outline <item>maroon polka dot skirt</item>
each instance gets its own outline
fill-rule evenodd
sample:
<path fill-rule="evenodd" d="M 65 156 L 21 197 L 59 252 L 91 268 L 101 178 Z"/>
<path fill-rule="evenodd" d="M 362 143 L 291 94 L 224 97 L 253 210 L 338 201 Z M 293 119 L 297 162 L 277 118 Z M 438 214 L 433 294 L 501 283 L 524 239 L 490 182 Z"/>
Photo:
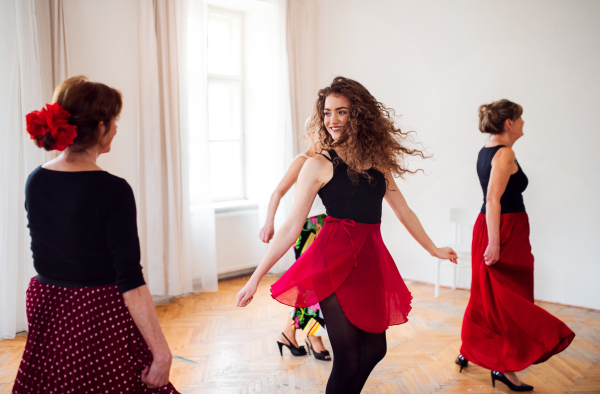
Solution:
<path fill-rule="evenodd" d="M 27 293 L 27 313 L 29 328 L 26 346 L 13 389 L 13 393 L 25 394 L 42 393 L 179 393 L 171 384 L 158 389 L 148 389 L 141 380 L 141 372 L 152 362 L 152 354 L 135 324 L 116 285 L 80 288 L 67 288 L 43 284 L 32 278 Z"/>

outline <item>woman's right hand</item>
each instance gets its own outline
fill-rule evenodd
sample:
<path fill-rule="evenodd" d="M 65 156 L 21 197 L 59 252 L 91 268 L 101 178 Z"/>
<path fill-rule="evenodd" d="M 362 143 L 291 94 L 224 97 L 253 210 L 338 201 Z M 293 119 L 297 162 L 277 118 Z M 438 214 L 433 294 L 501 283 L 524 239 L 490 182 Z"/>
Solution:
<path fill-rule="evenodd" d="M 154 358 L 152 363 L 144 369 L 141 376 L 141 380 L 148 388 L 153 389 L 163 387 L 169 383 L 169 376 L 172 358 L 169 351 L 169 355 L 165 357 L 158 357 Z"/>
<path fill-rule="evenodd" d="M 490 241 L 484 253 L 484 261 L 487 266 L 491 266 L 498 262 L 500 255 L 500 247 L 499 242 L 494 242 Z"/>
<path fill-rule="evenodd" d="M 444 247 L 440 248 L 436 248 L 435 253 L 434 251 L 434 256 L 440 259 L 448 260 L 454 264 L 457 264 L 457 258 L 458 258 L 457 254 L 452 248 L 448 247 Z"/>
<path fill-rule="evenodd" d="M 262 229 L 260 230 L 259 235 L 260 240 L 265 243 L 269 243 L 272 238 L 273 238 L 274 232 L 274 226 L 272 222 L 266 222 Z"/>
<path fill-rule="evenodd" d="M 243 288 L 238 292 L 237 301 L 237 307 L 244 307 L 248 305 L 252 301 L 253 297 L 257 290 L 258 283 L 254 282 L 252 277 Z"/>

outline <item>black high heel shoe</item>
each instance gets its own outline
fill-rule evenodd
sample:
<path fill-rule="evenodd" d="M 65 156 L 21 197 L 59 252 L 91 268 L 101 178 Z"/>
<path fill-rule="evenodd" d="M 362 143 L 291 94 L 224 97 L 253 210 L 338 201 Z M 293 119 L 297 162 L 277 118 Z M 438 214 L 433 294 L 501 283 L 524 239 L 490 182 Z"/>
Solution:
<path fill-rule="evenodd" d="M 285 335 L 282 331 L 282 333 L 283 337 L 288 341 L 289 345 L 278 341 L 277 342 L 280 352 L 281 356 L 283 356 L 282 351 L 283 346 L 287 347 L 290 351 L 292 355 L 298 357 L 307 355 L 307 352 L 304 346 L 295 347 L 291 342 Z"/>
<path fill-rule="evenodd" d="M 518 386 L 513 383 L 502 373 L 494 371 L 491 371 L 491 375 L 493 387 L 495 387 L 495 381 L 498 380 L 502 382 L 506 385 L 513 391 L 521 392 L 526 391 L 532 391 L 534 387 L 521 382 L 521 385 Z"/>
<path fill-rule="evenodd" d="M 461 367 L 459 372 L 461 373 L 463 369 L 463 368 L 468 366 L 468 360 L 463 357 L 460 353 L 455 361 L 455 364 L 459 365 Z"/>
<path fill-rule="evenodd" d="M 316 352 L 313 347 L 307 335 L 306 339 L 305 343 L 306 343 L 308 349 L 308 353 L 311 354 L 311 350 L 315 358 L 319 360 L 326 361 L 332 361 L 331 357 L 327 358 L 325 357 L 330 356 L 329 350 L 325 350 L 321 352 Z"/>

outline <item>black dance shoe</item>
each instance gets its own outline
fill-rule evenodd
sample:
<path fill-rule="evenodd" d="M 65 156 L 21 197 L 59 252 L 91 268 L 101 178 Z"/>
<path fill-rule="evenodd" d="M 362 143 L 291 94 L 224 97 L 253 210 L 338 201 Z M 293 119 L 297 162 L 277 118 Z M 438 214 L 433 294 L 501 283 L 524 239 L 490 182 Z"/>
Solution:
<path fill-rule="evenodd" d="M 281 356 L 283 356 L 282 351 L 283 346 L 287 347 L 294 356 L 298 357 L 307 355 L 307 353 L 306 349 L 302 346 L 297 347 L 292 344 L 290 340 L 286 337 L 284 333 L 282 332 L 283 337 L 288 341 L 289 345 L 283 343 L 279 341 L 277 341 Z"/>
<path fill-rule="evenodd" d="M 332 361 L 331 357 L 329 358 L 325 358 L 330 355 L 329 350 L 325 350 L 321 352 L 316 352 L 314 349 L 310 340 L 307 335 L 306 340 L 306 344 L 308 349 L 308 353 L 311 354 L 311 350 L 316 359 L 324 361 Z"/>
<path fill-rule="evenodd" d="M 495 387 L 495 381 L 498 380 L 502 382 L 506 385 L 513 391 L 521 392 L 528 391 L 533 391 L 533 386 L 528 385 L 523 382 L 518 386 L 513 383 L 502 373 L 494 371 L 491 371 L 491 375 L 493 387 Z"/>
<path fill-rule="evenodd" d="M 455 364 L 459 365 L 461 367 L 459 372 L 462 372 L 463 368 L 468 366 L 468 360 L 464 358 L 460 353 L 455 361 Z"/>

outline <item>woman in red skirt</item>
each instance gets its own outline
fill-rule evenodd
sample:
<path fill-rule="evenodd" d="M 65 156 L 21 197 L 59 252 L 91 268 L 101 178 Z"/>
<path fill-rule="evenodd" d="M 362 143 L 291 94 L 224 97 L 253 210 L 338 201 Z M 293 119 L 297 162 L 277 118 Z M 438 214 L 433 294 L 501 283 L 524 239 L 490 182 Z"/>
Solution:
<path fill-rule="evenodd" d="M 456 363 L 464 367 L 471 361 L 478 365 L 491 370 L 492 383 L 499 379 L 514 391 L 530 391 L 534 387 L 520 382 L 515 373 L 532 365 L 543 362 L 568 347 L 575 335 L 564 323 L 534 304 L 533 277 L 534 261 L 529 240 L 529 224 L 523 201 L 522 193 L 527 186 L 528 180 L 517 161 L 512 146 L 523 134 L 522 106 L 506 100 L 502 100 L 479 107 L 480 132 L 491 134 L 490 142 L 480 151 L 477 164 L 477 170 L 484 196 L 484 203 L 474 228 L 472 248 L 472 282 L 470 299 L 465 314 L 462 329 L 462 347 Z"/>
<path fill-rule="evenodd" d="M 437 248 L 427 235 L 415 214 L 409 209 L 393 178 L 409 173 L 405 160 L 410 155 L 424 155 L 420 151 L 407 148 L 404 143 L 411 137 L 394 126 L 392 110 L 380 103 L 358 82 L 337 76 L 328 88 L 320 89 L 311 124 L 318 130 L 320 147 L 325 151 L 306 161 L 298 177 L 296 196 L 290 215 L 275 236 L 264 258 L 248 282 L 238 294 L 237 306 L 246 306 L 252 299 L 260 280 L 293 244 L 301 230 L 317 193 L 326 207 L 328 217 L 318 237 L 297 261 L 271 288 L 273 298 L 287 305 L 303 308 L 319 302 L 324 315 L 334 355 L 333 368 L 325 390 L 327 394 L 352 394 L 360 392 L 373 368 L 385 355 L 387 347 L 385 333 L 388 326 L 406 323 L 412 298 L 382 240 L 380 226 L 384 198 L 413 237 L 433 256 L 456 261 L 456 255 L 451 248 Z"/>
<path fill-rule="evenodd" d="M 169 382 L 171 354 L 158 322 L 156 311 L 142 274 L 134 195 L 127 182 L 101 169 L 95 162 L 98 156 L 109 151 L 117 129 L 116 122 L 122 107 L 121 95 L 117 90 L 79 76 L 64 81 L 55 92 L 53 104 L 27 115 L 27 130 L 36 144 L 44 149 L 63 151 L 57 158 L 35 169 L 29 176 L 26 186 L 26 205 L 36 277 L 32 278 L 27 293 L 28 334 L 26 346 L 13 389 L 13 393 L 178 393 Z"/>

